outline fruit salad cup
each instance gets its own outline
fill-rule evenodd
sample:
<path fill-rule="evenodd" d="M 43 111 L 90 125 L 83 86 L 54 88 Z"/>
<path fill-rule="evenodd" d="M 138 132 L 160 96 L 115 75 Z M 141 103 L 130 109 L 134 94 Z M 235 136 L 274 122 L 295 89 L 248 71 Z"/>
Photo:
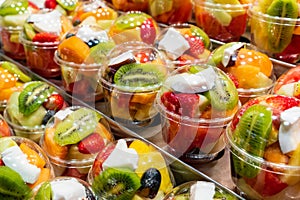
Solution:
<path fill-rule="evenodd" d="M 277 59 L 287 62 L 292 63 L 297 63 L 300 59 L 300 49 L 298 48 L 300 43 L 300 15 L 298 11 L 300 7 L 296 0 L 289 0 L 282 4 L 281 0 L 271 1 L 262 0 L 258 0 L 249 11 L 249 20 L 251 36 L 251 43 L 255 45 L 262 51 L 266 53 L 270 56 Z"/>
<path fill-rule="evenodd" d="M 273 65 L 271 61 L 267 55 L 257 50 L 255 46 L 246 43 L 238 42 L 232 42 L 221 46 L 212 52 L 211 58 L 209 62 L 222 70 L 229 75 L 235 84 L 239 93 L 239 97 L 242 104 L 246 103 L 249 99 L 257 97 L 262 95 L 271 93 L 273 87 L 276 79 L 274 74 Z"/>
<path fill-rule="evenodd" d="M 105 4 L 104 2 L 100 1 L 88 1 L 84 2 L 81 2 L 81 3 L 76 9 L 73 15 L 72 22 L 74 26 L 76 26 L 80 24 L 92 24 L 100 26 L 103 29 L 109 29 L 109 28 L 113 22 L 118 16 L 118 15 L 117 11 L 116 11 Z"/>
<path fill-rule="evenodd" d="M 208 200 L 220 199 L 225 200 L 238 200 L 237 195 L 235 195 L 217 186 L 212 182 L 204 181 L 191 181 L 182 184 L 176 187 L 169 193 L 165 196 L 163 200 L 181 200 L 204 199 L 204 198 Z"/>
<path fill-rule="evenodd" d="M 84 107 L 75 106 L 71 107 L 68 107 L 56 113 L 49 121 L 46 126 L 44 134 L 40 141 L 40 145 L 44 150 L 52 163 L 56 176 L 71 176 L 85 180 L 89 170 L 98 152 L 102 151 L 108 144 L 114 140 L 114 138 L 110 131 L 109 125 L 103 116 L 91 109 Z"/>
<path fill-rule="evenodd" d="M 226 132 L 226 137 L 228 145 L 228 149 L 230 152 L 232 179 L 241 193 L 245 194 L 246 199 L 286 199 L 300 199 L 299 189 L 300 185 L 300 164 L 299 160 L 300 148 L 300 143 L 298 131 L 300 123 L 299 118 L 300 104 L 300 100 L 293 97 L 278 95 L 265 95 L 251 100 L 242 106 L 242 107 L 235 115 L 230 125 L 228 125 Z"/>
<path fill-rule="evenodd" d="M 200 28 L 194 25 L 188 24 L 174 24 L 161 31 L 160 35 L 156 38 L 155 43 L 155 47 L 166 55 L 166 56 L 170 61 L 168 66 L 170 67 L 170 71 L 186 64 L 199 63 L 203 63 L 207 61 L 211 52 L 210 51 L 211 47 L 211 43 L 209 38 L 205 32 Z"/>
<path fill-rule="evenodd" d="M 158 22 L 166 24 L 170 24 L 183 23 L 190 21 L 192 16 L 193 8 L 192 0 L 183 0 L 185 1 L 179 0 L 149 0 L 149 14 Z"/>
<path fill-rule="evenodd" d="M 0 115 L 0 138 L 4 137 L 11 136 L 13 135 L 13 131 L 11 129 L 8 124 L 3 117 L 1 113 Z"/>
<path fill-rule="evenodd" d="M 59 43 L 61 37 L 68 31 L 72 28 L 72 23 L 66 16 L 62 15 L 59 11 L 55 10 L 47 10 L 45 11 L 40 11 L 40 13 L 31 14 L 27 19 L 20 36 L 20 42 L 24 45 L 26 57 L 26 62 L 29 68 L 33 71 L 45 78 L 50 78 L 59 77 L 61 74 L 60 70 L 60 66 L 54 62 L 54 53 Z"/>
<path fill-rule="evenodd" d="M 218 158 L 221 153 L 224 149 L 225 145 L 222 138 L 226 127 L 239 107 L 239 101 L 237 89 L 229 77 L 222 71 L 212 66 L 203 64 L 199 65 L 186 65 L 176 70 L 166 79 L 156 97 L 156 106 L 161 115 L 162 127 L 162 134 L 164 142 L 161 147 L 175 156 L 189 163 L 206 163 Z"/>
<path fill-rule="evenodd" d="M 111 2 L 113 6 L 116 10 L 125 12 L 132 11 L 138 11 L 147 12 L 148 10 L 148 4 L 149 0 L 112 0 Z"/>
<path fill-rule="evenodd" d="M 137 11 L 129 11 L 125 13 L 124 13 L 117 18 L 111 26 L 108 33 L 113 39 L 116 43 L 116 44 L 120 44 L 126 42 L 135 41 L 139 41 L 144 42 L 151 45 L 153 44 L 155 39 L 159 33 L 159 29 L 158 25 L 154 19 L 149 15 L 145 13 Z"/>
<path fill-rule="evenodd" d="M 64 176 L 60 176 L 53 179 L 44 182 L 40 184 L 33 189 L 34 195 L 34 199 L 37 200 L 46 200 L 44 199 L 53 200 L 57 199 L 72 200 L 76 200 L 74 199 L 81 200 L 85 199 L 88 200 L 95 200 L 97 199 L 90 185 L 85 181 L 77 178 Z"/>
<path fill-rule="evenodd" d="M 5 109 L 3 115 L 5 119 L 12 129 L 16 135 L 28 138 L 36 142 L 39 142 L 41 136 L 44 132 L 45 125 L 48 121 L 56 112 L 65 107 L 67 104 L 64 99 L 63 96 L 56 92 L 54 87 L 51 86 L 44 82 L 38 81 L 32 81 L 25 84 L 21 91 L 15 92 L 11 95 L 8 101 Z"/>
<path fill-rule="evenodd" d="M 80 5 L 81 0 L 44 0 L 38 3 L 43 3 L 43 7 L 46 9 L 52 10 L 56 10 L 60 12 L 62 14 L 66 16 L 72 16 L 77 7 Z"/>
<path fill-rule="evenodd" d="M 22 90 L 24 83 L 31 81 L 31 77 L 29 76 L 18 68 L 18 66 L 11 62 L 7 61 L 0 61 L 0 94 L 1 92 L 0 99 L 0 113 L 1 111 L 2 113 L 6 106 L 8 100 L 13 92 L 19 91 Z"/>
<path fill-rule="evenodd" d="M 155 129 L 155 126 L 159 125 L 159 116 L 157 111 L 154 107 L 154 103 L 155 97 L 162 83 L 168 74 L 168 70 L 166 66 L 165 59 L 160 53 L 160 52 L 151 46 L 138 42 L 129 42 L 117 46 L 109 53 L 107 62 L 100 72 L 101 73 L 101 77 L 100 81 L 102 85 L 104 94 L 104 98 L 106 105 L 103 112 L 122 125 L 135 131 L 142 136 L 147 138 L 153 136 L 155 133 L 145 131 L 146 128 L 151 128 Z"/>
<path fill-rule="evenodd" d="M 33 193 L 32 189 L 42 182 L 46 181 L 50 179 L 54 178 L 53 169 L 48 158 L 43 150 L 35 143 L 31 140 L 22 137 L 12 136 L 10 137 L 6 137 L 0 138 L 0 176 L 1 188 L 0 195 L 1 199 L 29 199 L 32 197 Z"/>
<path fill-rule="evenodd" d="M 223 42 L 239 41 L 240 37 L 245 33 L 247 25 L 247 10 L 250 5 L 242 0 L 233 0 L 229 1 L 215 0 L 194 0 L 195 8 L 195 16 L 196 24 L 204 30 L 212 40 L 213 39 Z"/>
<path fill-rule="evenodd" d="M 120 139 L 114 143 L 112 143 L 101 152 L 97 156 L 89 173 L 88 180 L 97 196 L 101 199 L 162 199 L 164 195 L 172 190 L 174 182 L 172 174 L 164 157 L 154 146 L 138 139 L 126 138 L 128 139 Z"/>
<path fill-rule="evenodd" d="M 108 36 L 106 31 L 97 26 L 87 25 L 82 25 L 76 27 L 68 32 L 61 41 L 55 54 L 54 61 L 60 66 L 62 81 L 64 88 L 68 93 L 81 100 L 87 103 L 93 103 L 103 98 L 103 93 L 101 85 L 98 81 L 99 77 L 98 71 L 102 67 L 108 53 L 115 45 L 114 41 Z"/>

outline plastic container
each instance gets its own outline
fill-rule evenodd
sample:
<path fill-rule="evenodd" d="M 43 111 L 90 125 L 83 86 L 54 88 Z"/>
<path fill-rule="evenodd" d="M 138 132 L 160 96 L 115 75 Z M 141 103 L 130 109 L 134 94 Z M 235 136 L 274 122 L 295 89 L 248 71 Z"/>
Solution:
<path fill-rule="evenodd" d="M 150 0 L 140 0 L 136 1 L 124 0 L 111 0 L 111 2 L 114 8 L 119 11 L 123 12 L 132 11 L 138 11 L 147 12 L 148 10 L 148 1 Z"/>

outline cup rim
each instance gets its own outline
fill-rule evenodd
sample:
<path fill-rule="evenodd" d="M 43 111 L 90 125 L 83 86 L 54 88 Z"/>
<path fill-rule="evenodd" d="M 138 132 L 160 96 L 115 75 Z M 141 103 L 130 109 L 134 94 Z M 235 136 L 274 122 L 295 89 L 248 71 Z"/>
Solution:
<path fill-rule="evenodd" d="M 209 8 L 210 9 L 223 9 L 227 10 L 229 9 L 233 9 L 232 12 L 240 12 L 242 10 L 248 9 L 252 5 L 251 3 L 245 4 L 227 4 L 229 3 L 224 4 L 218 3 L 214 3 L 202 0 L 193 0 L 194 5 L 197 6 L 204 6 Z"/>

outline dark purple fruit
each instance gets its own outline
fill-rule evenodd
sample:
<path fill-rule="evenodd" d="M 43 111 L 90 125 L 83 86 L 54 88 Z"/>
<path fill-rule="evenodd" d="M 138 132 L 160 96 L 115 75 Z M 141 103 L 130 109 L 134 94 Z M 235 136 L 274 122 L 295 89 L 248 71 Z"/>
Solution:
<path fill-rule="evenodd" d="M 56 111 L 54 110 L 48 110 L 42 121 L 42 125 L 46 125 L 48 121 L 49 121 L 51 117 L 55 115 Z"/>
<path fill-rule="evenodd" d="M 153 199 L 157 194 L 160 187 L 161 181 L 161 175 L 159 171 L 155 168 L 149 168 L 148 170 L 143 173 L 141 180 L 141 186 L 138 191 L 137 194 L 143 197 Z"/>

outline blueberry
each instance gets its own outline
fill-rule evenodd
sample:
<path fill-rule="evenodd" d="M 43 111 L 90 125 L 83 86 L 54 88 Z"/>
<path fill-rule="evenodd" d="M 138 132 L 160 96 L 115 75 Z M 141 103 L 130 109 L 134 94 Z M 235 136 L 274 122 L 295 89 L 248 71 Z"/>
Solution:
<path fill-rule="evenodd" d="M 48 110 L 46 113 L 46 114 L 43 119 L 42 121 L 42 125 L 46 125 L 48 121 L 49 121 L 52 116 L 55 116 L 53 115 L 57 112 L 53 110 Z"/>
<path fill-rule="evenodd" d="M 71 37 L 76 35 L 73 33 L 67 33 L 65 37 L 66 39 Z"/>
<path fill-rule="evenodd" d="M 153 199 L 157 194 L 160 187 L 161 181 L 161 174 L 159 170 L 155 168 L 149 168 L 149 169 L 145 171 L 141 178 L 141 186 L 138 191 L 137 193 L 141 196 L 146 198 L 150 198 Z"/>
<path fill-rule="evenodd" d="M 97 39 L 92 39 L 88 41 L 87 44 L 90 48 L 98 44 L 99 44 L 99 40 Z"/>

